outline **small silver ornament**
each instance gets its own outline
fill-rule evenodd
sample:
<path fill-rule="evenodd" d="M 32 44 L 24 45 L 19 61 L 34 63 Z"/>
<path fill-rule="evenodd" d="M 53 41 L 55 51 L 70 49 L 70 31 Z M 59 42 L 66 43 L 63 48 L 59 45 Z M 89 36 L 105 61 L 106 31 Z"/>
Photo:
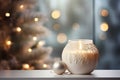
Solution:
<path fill-rule="evenodd" d="M 67 68 L 66 64 L 65 63 L 61 61 L 58 61 L 54 63 L 53 66 L 53 70 L 56 74 L 60 75 L 64 73 Z"/>

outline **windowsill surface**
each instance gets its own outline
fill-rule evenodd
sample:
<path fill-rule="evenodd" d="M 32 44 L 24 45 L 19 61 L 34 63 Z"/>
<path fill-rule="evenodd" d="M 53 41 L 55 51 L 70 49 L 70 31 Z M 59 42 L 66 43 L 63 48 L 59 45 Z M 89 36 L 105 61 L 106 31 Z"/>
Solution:
<path fill-rule="evenodd" d="M 42 80 L 46 79 L 45 80 L 46 80 L 48 79 L 46 78 L 50 78 L 48 80 L 50 80 L 55 79 L 53 80 L 57 79 L 56 80 L 59 78 L 60 79 L 67 80 L 67 79 L 71 80 L 75 80 L 79 79 L 78 80 L 80 79 L 89 80 L 87 79 L 92 80 L 96 80 L 100 78 L 102 79 L 100 80 L 104 79 L 104 80 L 108 78 L 112 78 L 112 80 L 115 78 L 115 80 L 116 80 L 116 78 L 120 79 L 120 70 L 95 70 L 89 75 L 79 75 L 69 74 L 57 75 L 51 70 L 2 70 L 4 71 L 0 71 L 0 78 L 8 78 L 6 79 L 11 78 L 17 78 L 15 79 L 19 78 L 17 79 L 32 78 L 36 78 L 40 80 L 40 78 L 45 78 L 43 79 Z"/>

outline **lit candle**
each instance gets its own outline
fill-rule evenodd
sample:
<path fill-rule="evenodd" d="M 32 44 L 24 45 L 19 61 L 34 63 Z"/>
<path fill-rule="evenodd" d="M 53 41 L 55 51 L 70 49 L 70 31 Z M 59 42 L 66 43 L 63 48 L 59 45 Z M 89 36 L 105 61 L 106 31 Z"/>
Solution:
<path fill-rule="evenodd" d="M 93 45 L 93 41 L 91 40 L 83 39 L 79 39 L 81 40 L 70 40 L 63 50 L 62 56 L 62 60 L 65 64 L 66 63 L 67 66 L 69 71 L 74 74 L 87 74 L 91 72 L 95 69 L 96 64 L 98 60 L 98 51 L 94 44 Z"/>

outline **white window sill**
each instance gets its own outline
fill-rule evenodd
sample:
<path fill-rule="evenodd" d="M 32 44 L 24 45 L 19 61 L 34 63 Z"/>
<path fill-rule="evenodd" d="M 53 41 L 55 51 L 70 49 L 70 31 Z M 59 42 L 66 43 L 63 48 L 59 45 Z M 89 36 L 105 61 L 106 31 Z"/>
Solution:
<path fill-rule="evenodd" d="M 67 74 L 59 75 L 55 74 L 52 70 L 2 70 L 4 71 L 0 71 L 0 80 L 3 79 L 12 80 L 10 79 L 14 80 L 12 79 L 19 80 L 27 80 L 25 79 L 32 80 L 82 80 L 80 79 L 85 80 L 120 80 L 120 70 L 95 70 L 89 75 L 79 75 Z"/>

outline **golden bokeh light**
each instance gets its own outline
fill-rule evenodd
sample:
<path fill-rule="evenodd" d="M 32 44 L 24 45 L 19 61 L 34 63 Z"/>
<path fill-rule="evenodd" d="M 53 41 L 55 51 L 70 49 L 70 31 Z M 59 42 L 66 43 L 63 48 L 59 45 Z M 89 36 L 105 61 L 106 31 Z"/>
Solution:
<path fill-rule="evenodd" d="M 48 68 L 48 65 L 47 64 L 43 64 L 43 68 Z"/>
<path fill-rule="evenodd" d="M 51 14 L 52 18 L 54 19 L 58 19 L 61 15 L 60 11 L 58 10 L 54 10 Z"/>
<path fill-rule="evenodd" d="M 45 41 L 39 41 L 38 43 L 38 47 L 42 47 L 41 46 L 45 45 Z"/>
<path fill-rule="evenodd" d="M 28 70 L 30 67 L 30 65 L 28 64 L 23 64 L 22 67 L 23 69 Z"/>
<path fill-rule="evenodd" d="M 17 27 L 16 30 L 17 32 L 21 32 L 22 29 L 19 27 Z"/>
<path fill-rule="evenodd" d="M 100 25 L 100 29 L 105 32 L 108 31 L 109 27 L 107 23 L 103 22 L 105 23 L 103 23 Z"/>
<path fill-rule="evenodd" d="M 57 36 L 57 41 L 60 43 L 65 43 L 67 41 L 67 37 L 65 33 L 59 33 Z"/>
<path fill-rule="evenodd" d="M 32 52 L 32 49 L 30 48 L 29 47 L 28 52 Z"/>
<path fill-rule="evenodd" d="M 20 5 L 20 9 L 23 9 L 24 7 L 24 5 Z"/>
<path fill-rule="evenodd" d="M 40 20 L 36 17 L 37 18 L 34 18 L 35 23 L 36 22 Z"/>
<path fill-rule="evenodd" d="M 101 16 L 105 17 L 108 16 L 109 13 L 108 10 L 104 9 L 102 10 L 101 11 Z"/>
<path fill-rule="evenodd" d="M 33 39 L 35 42 L 37 39 L 37 37 L 34 36 Z"/>
<path fill-rule="evenodd" d="M 10 13 L 6 12 L 8 13 L 5 13 L 6 18 L 7 17 L 10 17 Z"/>
<path fill-rule="evenodd" d="M 9 40 L 7 40 L 6 42 L 6 46 L 7 44 L 8 46 L 12 44 L 13 43 Z"/>

